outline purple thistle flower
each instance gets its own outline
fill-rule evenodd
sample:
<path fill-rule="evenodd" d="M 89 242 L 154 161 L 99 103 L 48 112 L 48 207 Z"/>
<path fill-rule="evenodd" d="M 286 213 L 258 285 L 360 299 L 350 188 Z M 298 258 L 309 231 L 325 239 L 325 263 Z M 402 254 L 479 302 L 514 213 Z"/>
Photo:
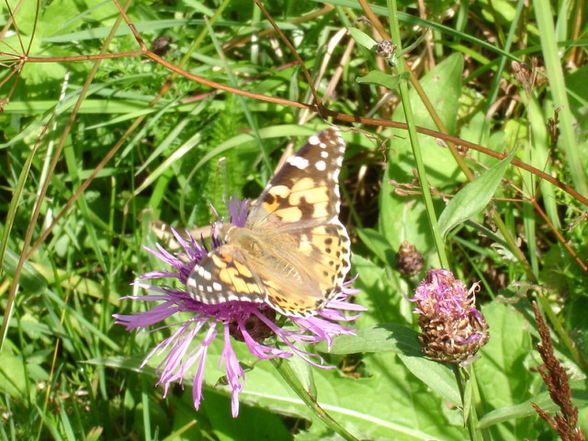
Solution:
<path fill-rule="evenodd" d="M 462 364 L 472 360 L 477 351 L 487 343 L 489 337 L 487 324 L 482 314 L 475 306 L 475 293 L 479 287 L 476 283 L 468 290 L 463 282 L 456 279 L 450 271 L 444 269 L 428 270 L 426 277 L 415 290 L 415 296 L 409 300 L 416 302 L 417 306 L 414 312 L 420 314 L 419 323 L 422 332 L 419 337 L 425 355 L 437 361 L 458 363 Z"/>
<path fill-rule="evenodd" d="M 346 287 L 313 317 L 287 317 L 296 327 L 287 329 L 279 327 L 274 321 L 276 313 L 268 304 L 243 301 L 231 301 L 211 306 L 194 300 L 186 290 L 165 286 L 155 286 L 145 282 L 150 279 L 171 278 L 178 279 L 183 289 L 195 265 L 209 253 L 206 246 L 191 238 L 187 240 L 174 231 L 175 238 L 184 251 L 173 255 L 158 244 L 156 250 L 144 247 L 151 253 L 175 269 L 171 271 L 150 271 L 138 278 L 134 285 L 153 293 L 139 296 L 127 296 L 122 298 L 159 303 L 147 311 L 124 315 L 114 314 L 117 323 L 125 326 L 127 330 L 145 330 L 180 312 L 191 313 L 191 318 L 178 323 L 162 325 L 147 332 L 169 327 L 174 330 L 171 335 L 157 345 L 147 356 L 140 367 L 145 366 L 155 355 L 164 357 L 157 367 L 160 375 L 157 385 L 163 384 L 165 397 L 172 382 L 182 383 L 187 372 L 196 364 L 195 372 L 192 378 L 194 407 L 198 409 L 202 400 L 202 390 L 204 371 L 208 348 L 221 332 L 224 343 L 221 360 L 224 366 L 228 385 L 231 391 L 231 406 L 233 418 L 238 415 L 239 407 L 238 395 L 243 388 L 245 374 L 233 349 L 233 339 L 243 342 L 254 356 L 260 359 L 285 358 L 297 355 L 314 366 L 326 369 L 335 368 L 326 364 L 320 355 L 301 350 L 298 345 L 326 341 L 330 348 L 334 336 L 355 334 L 353 330 L 332 321 L 354 321 L 360 315 L 345 316 L 342 311 L 364 312 L 364 307 L 347 302 L 348 297 L 359 291 Z M 244 226 L 249 204 L 233 198 L 229 202 L 230 222 L 238 226 Z M 264 340 L 273 334 L 285 347 L 281 349 L 263 344 Z M 213 225 L 211 245 L 213 249 L 222 244 Z M 198 335 L 201 339 L 197 345 L 193 343 Z"/>

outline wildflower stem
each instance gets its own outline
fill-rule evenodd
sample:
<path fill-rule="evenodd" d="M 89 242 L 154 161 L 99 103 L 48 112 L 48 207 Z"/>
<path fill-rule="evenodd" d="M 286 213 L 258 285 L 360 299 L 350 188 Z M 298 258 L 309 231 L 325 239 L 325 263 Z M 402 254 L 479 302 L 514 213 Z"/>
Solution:
<path fill-rule="evenodd" d="M 312 409 L 321 421 L 328 427 L 346 440 L 351 441 L 360 441 L 345 429 L 324 410 L 318 403 L 315 397 L 311 396 L 301 383 L 288 362 L 283 360 L 274 358 L 270 360 L 280 375 L 290 387 L 302 400 L 308 407 Z"/>
<path fill-rule="evenodd" d="M 409 94 L 408 87 L 406 81 L 399 81 L 398 86 L 408 129 L 408 133 L 416 164 L 418 175 L 422 190 L 427 213 L 431 227 L 441 266 L 445 268 L 449 268 L 449 263 L 445 251 L 443 240 L 439 228 L 424 164 L 422 157 L 419 140 L 417 134 Z M 402 54 L 402 50 L 398 19 L 397 18 L 397 7 L 396 0 L 388 0 L 390 31 L 392 37 L 392 41 L 397 47 L 398 54 Z M 404 63 L 400 61 L 397 65 L 398 76 L 402 78 L 405 69 Z"/>
<path fill-rule="evenodd" d="M 462 402 L 463 409 L 462 410 L 464 418 L 464 424 L 469 433 L 471 441 L 485 441 L 486 437 L 482 436 L 477 427 L 478 421 L 476 410 L 473 404 L 471 388 L 475 385 L 470 383 L 472 382 L 471 373 L 467 368 L 461 368 L 457 365 L 452 365 L 453 371 L 456 378 Z"/>

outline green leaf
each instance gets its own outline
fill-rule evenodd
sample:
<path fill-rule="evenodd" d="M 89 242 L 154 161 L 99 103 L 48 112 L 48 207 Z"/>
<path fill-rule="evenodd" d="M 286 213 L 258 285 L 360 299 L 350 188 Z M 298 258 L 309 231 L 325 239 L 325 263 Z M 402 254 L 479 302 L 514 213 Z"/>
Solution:
<path fill-rule="evenodd" d="M 411 372 L 431 389 L 447 400 L 448 400 L 456 406 L 461 406 L 461 400 L 457 382 L 453 373 L 448 366 L 422 357 L 407 356 L 399 355 L 400 359 Z"/>
<path fill-rule="evenodd" d="M 498 409 L 519 404 L 534 398 L 539 398 L 534 391 L 541 390 L 541 380 L 538 374 L 530 372 L 529 367 L 541 363 L 539 357 L 532 359 L 536 354 L 533 349 L 531 335 L 529 331 L 530 325 L 523 314 L 512 306 L 497 303 L 493 303 L 481 309 L 490 328 L 490 341 L 480 351 L 480 359 L 474 363 L 473 369 L 481 396 L 484 397 L 485 409 Z M 499 425 L 501 432 L 500 440 L 518 440 L 532 437 L 534 432 L 533 420 L 529 418 L 519 418 L 517 414 L 513 413 L 509 423 Z M 489 417 L 487 421 L 485 416 L 479 416 L 487 424 L 497 416 Z"/>
<path fill-rule="evenodd" d="M 378 85 L 383 86 L 391 90 L 393 90 L 397 87 L 400 80 L 408 77 L 405 75 L 401 76 L 397 75 L 392 75 L 379 71 L 370 71 L 368 74 L 362 77 L 358 77 L 356 81 L 361 84 L 374 84 Z"/>
<path fill-rule="evenodd" d="M 462 93 L 463 69 L 464 64 L 463 57 L 458 54 L 453 54 L 445 59 L 423 77 L 419 81 L 428 98 L 445 126 L 449 134 L 458 134 L 458 112 Z M 418 134 L 419 142 L 424 153 L 423 158 L 431 185 L 441 188 L 464 178 L 451 153 L 448 148 L 440 148 L 438 141 L 434 137 Z M 396 129 L 388 131 L 385 136 L 394 136 L 394 163 L 389 162 L 390 179 L 400 182 L 413 179 L 413 169 L 416 167 L 410 141 L 404 130 Z M 415 90 L 411 88 L 409 95 L 416 125 L 435 130 L 438 130 L 427 109 Z M 398 106 L 393 114 L 392 120 L 406 122 L 403 106 Z"/>
<path fill-rule="evenodd" d="M 371 51 L 378 43 L 368 35 L 356 28 L 350 27 L 348 29 L 353 39 L 360 45 Z"/>
<path fill-rule="evenodd" d="M 356 228 L 355 230 L 364 245 L 378 257 L 383 263 L 390 263 L 393 251 L 393 247 L 388 241 L 385 236 L 380 233 L 376 230 L 371 228 Z"/>
<path fill-rule="evenodd" d="M 256 440 L 288 441 L 292 439 L 282 418 L 278 415 L 265 409 L 252 406 L 240 406 L 239 418 L 233 418 L 229 410 L 229 399 L 220 395 L 207 390 L 205 398 L 205 405 L 201 408 L 207 416 L 213 428 L 222 428 L 222 430 L 215 430 L 216 436 L 221 441 Z M 185 394 L 185 401 L 191 401 L 191 392 Z M 189 413 L 184 417 L 190 417 L 194 420 L 194 415 Z M 195 439 L 193 438 L 178 438 L 181 439 Z"/>
<path fill-rule="evenodd" d="M 460 428 L 435 424 L 441 417 L 442 402 L 403 368 L 401 363 L 389 354 L 378 355 L 372 354 L 363 357 L 370 375 L 357 378 L 344 376 L 340 371 L 315 369 L 315 378 L 318 394 L 318 401 L 321 407 L 353 434 L 361 439 L 426 440 L 434 439 L 445 440 L 464 438 Z M 319 432 L 313 439 L 328 439 L 324 427 L 311 412 L 283 383 L 273 370 L 268 370 L 270 363 L 257 363 L 254 370 L 247 373 L 247 385 L 240 395 L 241 402 L 270 409 L 275 412 L 302 416 L 313 421 L 312 429 Z M 414 408 L 421 409 L 415 413 Z"/>
<path fill-rule="evenodd" d="M 352 267 L 359 275 L 353 286 L 361 291 L 355 297 L 355 302 L 369 308 L 357 321 L 357 327 L 366 328 L 370 326 L 378 326 L 382 323 L 407 323 L 412 315 L 410 310 L 412 306 L 399 294 L 402 289 L 401 282 L 397 274 L 390 274 L 381 264 L 377 264 L 356 254 L 352 258 Z"/>
<path fill-rule="evenodd" d="M 478 426 L 483 428 L 506 421 L 520 418 L 531 417 L 537 415 L 536 410 L 531 406 L 531 402 L 536 404 L 548 413 L 554 413 L 558 411 L 558 407 L 551 399 L 548 392 L 543 392 L 534 396 L 530 399 L 522 403 L 510 406 L 505 406 L 494 410 L 484 415 L 479 421 Z M 577 408 L 585 408 L 588 404 L 588 394 L 584 389 L 585 387 L 582 381 L 570 382 L 572 387 L 573 403 Z"/>
<path fill-rule="evenodd" d="M 25 368 L 23 358 L 8 352 L 8 350 L 3 350 L 0 354 L 0 392 L 8 395 L 14 399 L 24 399 L 26 396 L 27 389 L 26 385 L 27 381 Z"/>
<path fill-rule="evenodd" d="M 452 228 L 479 213 L 484 209 L 494 194 L 509 164 L 514 156 L 514 151 L 509 156 L 492 167 L 474 181 L 468 184 L 458 192 L 443 211 L 439 219 L 439 229 L 443 237 Z"/>
<path fill-rule="evenodd" d="M 334 354 L 349 354 L 363 352 L 394 352 L 409 355 L 419 356 L 420 352 L 420 346 L 417 339 L 417 333 L 409 328 L 395 324 L 379 324 L 368 328 L 357 330 L 355 336 L 345 335 L 336 337 L 329 351 L 327 347 L 326 342 L 322 342 L 316 346 L 317 350 Z"/>

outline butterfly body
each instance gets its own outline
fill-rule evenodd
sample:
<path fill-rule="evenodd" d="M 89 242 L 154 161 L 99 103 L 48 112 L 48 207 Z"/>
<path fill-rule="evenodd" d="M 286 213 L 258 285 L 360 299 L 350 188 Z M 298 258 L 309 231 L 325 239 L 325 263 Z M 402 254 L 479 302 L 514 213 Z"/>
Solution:
<path fill-rule="evenodd" d="M 235 300 L 267 303 L 276 310 L 287 315 L 306 316 L 314 314 L 322 308 L 326 302 L 339 292 L 349 268 L 350 242 L 345 228 L 338 219 L 340 201 L 338 178 L 346 145 L 336 129 L 328 129 L 312 136 L 300 150 L 289 158 L 275 174 L 251 208 L 244 226 L 222 225 L 220 232 L 224 244 L 213 250 L 195 267 L 187 281 L 188 290 L 196 300 L 209 304 L 216 304 Z"/>

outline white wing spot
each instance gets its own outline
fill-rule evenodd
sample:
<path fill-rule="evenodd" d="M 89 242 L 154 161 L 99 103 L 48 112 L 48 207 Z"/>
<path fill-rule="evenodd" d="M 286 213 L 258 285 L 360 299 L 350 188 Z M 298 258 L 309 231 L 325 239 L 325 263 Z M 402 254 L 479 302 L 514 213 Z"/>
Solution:
<path fill-rule="evenodd" d="M 198 266 L 197 273 L 198 275 L 206 280 L 210 281 L 212 277 L 211 273 L 205 269 L 203 268 L 205 267 L 200 266 L 199 268 Z"/>
<path fill-rule="evenodd" d="M 308 167 L 309 162 L 306 158 L 299 156 L 290 156 L 292 157 L 288 158 L 287 163 L 297 168 L 302 170 Z"/>
<path fill-rule="evenodd" d="M 214 282 L 212 286 L 215 291 L 221 291 L 222 289 L 222 285 L 220 283 L 216 282 Z"/>
<path fill-rule="evenodd" d="M 330 176 L 333 181 L 337 183 L 338 183 L 339 177 L 339 170 L 337 169 L 335 170 L 334 170 L 331 176 Z"/>
<path fill-rule="evenodd" d="M 320 152 L 320 154 L 321 158 L 325 159 L 328 158 L 329 154 L 327 151 L 324 150 Z"/>
<path fill-rule="evenodd" d="M 320 171 L 324 171 L 326 168 L 326 162 L 322 160 L 315 162 L 315 168 Z"/>
<path fill-rule="evenodd" d="M 320 143 L 320 139 L 316 135 L 312 135 L 308 140 L 308 143 L 312 145 L 318 145 Z"/>

